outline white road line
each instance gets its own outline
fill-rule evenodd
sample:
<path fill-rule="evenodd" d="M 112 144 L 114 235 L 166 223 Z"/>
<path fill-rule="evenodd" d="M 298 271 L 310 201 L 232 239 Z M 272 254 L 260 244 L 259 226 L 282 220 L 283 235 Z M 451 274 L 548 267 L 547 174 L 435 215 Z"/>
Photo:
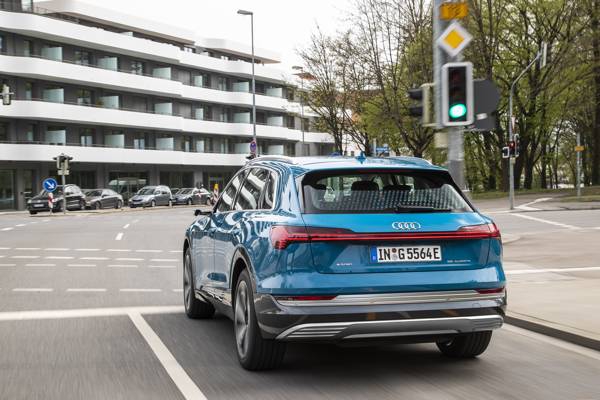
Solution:
<path fill-rule="evenodd" d="M 597 360 L 600 360 L 600 352 L 557 339 L 531 331 L 527 330 L 508 324 L 504 324 L 502 330 L 506 330 L 510 332 L 534 339 L 563 349 L 569 351 Z"/>
<path fill-rule="evenodd" d="M 115 240 L 119 241 L 122 240 L 124 234 L 122 233 L 124 232 L 120 232 L 116 235 Z"/>
<path fill-rule="evenodd" d="M 39 256 L 32 256 L 29 255 L 25 256 L 10 256 L 10 258 L 17 259 L 36 259 L 41 257 Z"/>
<path fill-rule="evenodd" d="M 152 250 L 146 249 L 142 249 L 140 250 L 135 250 L 136 252 L 140 252 L 157 253 L 164 251 L 162 250 Z"/>
<path fill-rule="evenodd" d="M 72 267 L 96 267 L 96 264 L 81 264 L 77 263 L 79 264 L 67 264 L 67 266 Z"/>
<path fill-rule="evenodd" d="M 142 314 L 161 314 L 184 313 L 184 306 L 144 306 L 142 307 L 126 307 L 104 308 L 73 309 L 63 310 L 45 310 L 23 311 L 0 312 L 0 321 L 38 320 L 94 317 L 115 316 L 129 315 L 130 311 Z"/>
<path fill-rule="evenodd" d="M 108 290 L 105 288 L 70 288 L 66 289 L 66 292 L 105 292 Z"/>
<path fill-rule="evenodd" d="M 15 288 L 14 287 L 13 292 L 51 292 L 55 289 L 49 288 Z"/>
<path fill-rule="evenodd" d="M 0 250 L 9 250 L 12 248 L 8 247 L 0 247 Z"/>
<path fill-rule="evenodd" d="M 569 229 L 579 229 L 581 228 L 575 226 L 561 223 L 553 221 L 543 219 L 519 213 L 513 213 L 509 215 L 511 215 L 522 218 L 527 219 L 534 221 L 548 224 L 558 226 Z"/>
<path fill-rule="evenodd" d="M 154 262 L 176 262 L 180 260 L 176 259 L 152 259 L 149 261 Z"/>
<path fill-rule="evenodd" d="M 133 250 L 127 249 L 107 249 L 108 252 L 130 252 Z"/>
<path fill-rule="evenodd" d="M 121 292 L 161 292 L 161 289 L 153 288 L 123 288 L 118 290 Z"/>
<path fill-rule="evenodd" d="M 110 258 L 106 257 L 81 257 L 78 259 L 83 260 L 107 260 Z"/>
<path fill-rule="evenodd" d="M 143 258 L 116 258 L 117 261 L 143 261 Z"/>
<path fill-rule="evenodd" d="M 107 266 L 111 268 L 138 268 L 138 265 L 122 264 L 111 264 Z"/>
<path fill-rule="evenodd" d="M 42 220 L 42 222 L 48 222 L 51 220 L 47 219 L 43 219 L 45 220 Z"/>
<path fill-rule="evenodd" d="M 0 263 L 0 267 L 12 267 L 16 266 L 16 264 L 6 263 L 2 263 L 1 265 Z"/>
<path fill-rule="evenodd" d="M 40 248 L 32 247 L 18 247 L 14 249 L 20 251 L 31 251 L 40 250 Z"/>
<path fill-rule="evenodd" d="M 173 265 L 150 265 L 149 268 L 169 269 L 173 269 L 177 267 Z"/>
<path fill-rule="evenodd" d="M 183 289 L 181 288 L 177 288 L 179 289 L 172 289 L 173 292 L 179 292 L 177 293 L 183 292 Z"/>
<path fill-rule="evenodd" d="M 538 198 L 533 201 L 514 207 L 521 210 L 530 211 L 536 211 L 540 210 L 539 208 L 531 207 L 529 207 L 530 205 L 550 200 L 553 198 Z"/>
<path fill-rule="evenodd" d="M 27 263 L 29 264 L 25 264 L 25 266 L 30 267 L 52 267 L 56 266 L 56 264 L 50 263 Z"/>
<path fill-rule="evenodd" d="M 84 252 L 91 251 L 89 252 L 94 251 L 100 251 L 100 249 L 88 248 L 77 248 L 79 249 L 75 249 L 75 251 L 80 251 Z"/>
<path fill-rule="evenodd" d="M 132 221 L 132 223 L 136 223 L 140 220 L 138 219 L 136 219 Z"/>
<path fill-rule="evenodd" d="M 187 400 L 206 400 L 206 397 L 189 376 L 164 344 L 159 337 L 145 320 L 140 313 L 130 312 L 129 317 L 133 323 L 150 347 L 183 396 Z"/>
<path fill-rule="evenodd" d="M 4 255 L 0 255 L 0 259 L 1 258 L 7 257 Z"/>
<path fill-rule="evenodd" d="M 0 230 L 5 231 L 9 231 L 15 229 L 12 227 L 5 227 L 7 228 L 3 228 Z"/>
<path fill-rule="evenodd" d="M 74 259 L 74 257 L 70 256 L 47 256 L 43 258 L 47 259 L 64 260 Z"/>
<path fill-rule="evenodd" d="M 16 224 L 16 227 L 21 227 L 26 226 L 26 224 Z"/>
<path fill-rule="evenodd" d="M 571 272 L 594 271 L 600 271 L 600 267 L 574 267 L 570 268 L 548 268 L 532 269 L 510 270 L 506 270 L 504 274 L 511 275 L 529 274 L 546 273 L 567 273 Z"/>
<path fill-rule="evenodd" d="M 129 223 L 125 225 L 124 224 L 123 229 L 129 229 L 127 228 L 131 225 Z"/>
<path fill-rule="evenodd" d="M 171 250 L 168 252 L 173 253 L 180 253 L 183 251 L 179 250 Z"/>
<path fill-rule="evenodd" d="M 67 248 L 46 248 L 43 250 L 50 251 L 67 251 L 71 249 Z"/>

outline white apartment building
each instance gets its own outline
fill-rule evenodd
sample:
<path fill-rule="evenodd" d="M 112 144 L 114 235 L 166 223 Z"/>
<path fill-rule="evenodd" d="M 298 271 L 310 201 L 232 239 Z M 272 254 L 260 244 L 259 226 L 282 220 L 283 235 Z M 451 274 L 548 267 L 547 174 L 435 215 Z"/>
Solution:
<path fill-rule="evenodd" d="M 128 197 L 143 185 L 163 184 L 173 187 L 224 185 L 236 169 L 244 164 L 252 136 L 251 54 L 249 45 L 224 40 L 199 37 L 194 32 L 91 5 L 78 0 L 54 0 L 33 3 L 29 0 L 0 0 L 0 83 L 8 85 L 15 94 L 11 106 L 0 106 L 0 209 L 23 209 L 30 193 L 39 191 L 42 179 L 57 174 L 52 158 L 63 152 L 75 158 L 67 181 L 83 188 L 110 187 Z M 323 155 L 332 152 L 332 140 L 328 134 L 314 131 L 313 117 L 306 110 L 302 121 L 292 76 L 273 67 L 279 62 L 276 53 L 255 48 L 256 101 L 257 113 L 256 117 L 259 154 L 280 155 Z"/>

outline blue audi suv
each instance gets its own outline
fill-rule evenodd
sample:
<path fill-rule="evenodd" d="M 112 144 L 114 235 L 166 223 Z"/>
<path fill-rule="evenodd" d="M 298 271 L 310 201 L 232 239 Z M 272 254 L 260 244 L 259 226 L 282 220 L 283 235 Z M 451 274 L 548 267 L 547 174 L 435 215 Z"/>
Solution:
<path fill-rule="evenodd" d="M 282 363 L 287 342 L 299 341 L 360 342 L 433 342 L 445 356 L 462 358 L 479 356 L 487 347 L 494 329 L 501 327 L 506 307 L 505 276 L 502 267 L 502 249 L 500 233 L 493 221 L 478 212 L 453 181 L 447 171 L 419 158 L 312 157 L 294 158 L 267 156 L 249 162 L 230 180 L 211 212 L 196 210 L 197 220 L 187 229 L 183 247 L 183 286 L 185 310 L 189 318 L 210 318 L 217 311 L 232 318 L 238 358 L 243 367 L 250 370 L 275 368 Z"/>

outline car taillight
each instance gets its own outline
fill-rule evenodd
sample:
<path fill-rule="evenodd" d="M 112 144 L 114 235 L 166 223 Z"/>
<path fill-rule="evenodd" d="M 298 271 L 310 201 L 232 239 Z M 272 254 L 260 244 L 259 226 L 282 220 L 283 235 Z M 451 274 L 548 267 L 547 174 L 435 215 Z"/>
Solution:
<path fill-rule="evenodd" d="M 346 229 L 334 228 L 324 228 L 314 227 L 294 226 L 277 225 L 271 227 L 270 236 L 271 243 L 275 249 L 285 249 L 290 243 L 304 243 L 312 241 L 318 241 L 331 240 L 342 235 L 352 234 L 352 231 Z"/>
<path fill-rule="evenodd" d="M 500 232 L 495 224 L 496 223 L 487 223 L 489 224 L 472 225 L 460 227 L 457 232 L 463 232 L 474 238 L 500 238 Z"/>
<path fill-rule="evenodd" d="M 484 289 L 477 289 L 476 291 L 480 294 L 490 294 L 501 293 L 504 291 L 504 287 L 498 287 L 500 288 Z"/>

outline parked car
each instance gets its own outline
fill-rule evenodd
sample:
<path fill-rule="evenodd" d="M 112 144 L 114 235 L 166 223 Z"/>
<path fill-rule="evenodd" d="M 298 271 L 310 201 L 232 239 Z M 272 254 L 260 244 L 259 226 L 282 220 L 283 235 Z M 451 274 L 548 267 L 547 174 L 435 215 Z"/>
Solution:
<path fill-rule="evenodd" d="M 129 207 L 133 208 L 138 207 L 153 207 L 161 205 L 172 206 L 172 195 L 169 187 L 162 185 L 157 186 L 146 186 L 139 190 L 129 201 Z"/>
<path fill-rule="evenodd" d="M 110 189 L 92 189 L 90 190 L 86 190 L 84 191 L 86 198 L 86 208 L 95 209 L 114 208 L 118 209 L 122 208 L 123 204 L 123 197 L 119 194 Z"/>
<path fill-rule="evenodd" d="M 302 158 L 262 157 L 251 161 L 234 176 L 211 211 L 195 211 L 199 218 L 187 229 L 184 244 L 183 292 L 186 315 L 191 318 L 211 318 L 216 310 L 232 318 L 238 360 L 244 368 L 252 370 L 277 367 L 282 361 L 287 341 L 319 341 L 342 342 L 397 339 L 403 342 L 434 342 L 444 355 L 461 358 L 478 356 L 486 350 L 494 330 L 502 326 L 506 304 L 505 277 L 502 267 L 502 246 L 499 231 L 493 221 L 476 210 L 445 170 L 419 158 L 350 158 L 344 157 Z"/>
<path fill-rule="evenodd" d="M 81 210 L 85 209 L 86 203 L 85 196 L 79 187 L 73 184 L 69 184 L 64 186 L 61 185 L 57 186 L 56 190 L 52 192 L 53 200 L 51 209 L 49 202 L 49 192 L 43 190 L 37 195 L 31 198 L 27 203 L 27 208 L 30 214 L 34 216 L 38 212 L 47 211 L 58 212 L 62 211 L 66 200 L 67 210 Z"/>
<path fill-rule="evenodd" d="M 209 192 L 204 188 L 181 188 L 178 192 L 173 194 L 173 204 L 178 205 L 183 204 L 190 205 L 194 204 L 197 205 L 201 204 L 206 205 L 210 204 L 210 200 L 213 194 Z"/>

